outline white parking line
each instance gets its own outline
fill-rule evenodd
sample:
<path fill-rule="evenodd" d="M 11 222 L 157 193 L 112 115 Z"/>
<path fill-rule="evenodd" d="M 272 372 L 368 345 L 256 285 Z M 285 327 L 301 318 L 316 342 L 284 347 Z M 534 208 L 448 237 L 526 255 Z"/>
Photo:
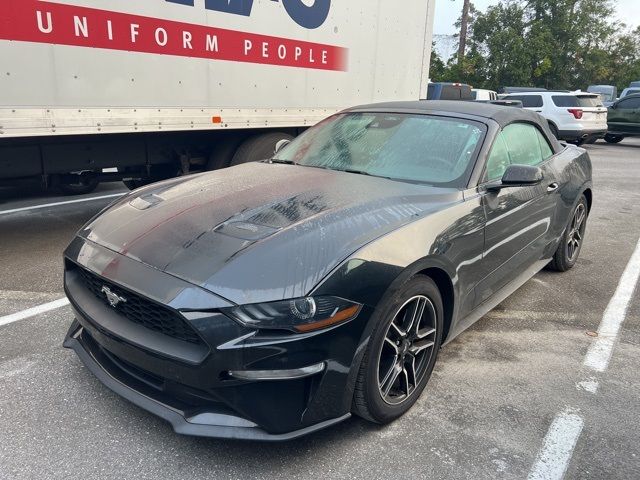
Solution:
<path fill-rule="evenodd" d="M 563 478 L 569 464 L 574 449 L 583 427 L 584 421 L 574 410 L 567 408 L 564 411 L 557 415 L 550 427 L 545 437 L 543 445 L 539 452 L 535 463 L 528 476 L 528 480 L 559 480 Z"/>
<path fill-rule="evenodd" d="M 16 313 L 0 317 L 0 326 L 2 326 L 37 315 L 55 309 L 68 305 L 70 303 L 66 297 L 54 301 L 33 307 Z"/>
<path fill-rule="evenodd" d="M 64 205 L 87 202 L 92 201 L 113 198 L 119 197 L 125 195 L 125 193 L 119 193 L 115 194 L 112 194 L 94 197 L 84 198 L 78 199 L 45 204 L 18 208 L 8 210 L 0 211 L 0 216 L 10 214 L 26 211 L 46 208 Z"/>
<path fill-rule="evenodd" d="M 640 276 L 640 239 L 621 277 L 615 292 L 604 313 L 598 331 L 598 337 L 591 345 L 584 359 L 584 365 L 598 372 L 603 372 L 607 369 L 619 332 L 626 315 Z M 577 413 L 569 408 L 565 408 L 554 420 L 548 431 L 536 461 L 528 477 L 529 480 L 560 480 L 564 475 L 571 459 L 572 454 L 585 422 Z M 575 387 L 594 394 L 598 391 L 599 383 L 595 376 L 577 383 Z"/>
<path fill-rule="evenodd" d="M 590 346 L 584 360 L 584 365 L 598 372 L 603 372 L 607 369 L 620 328 L 624 320 L 640 275 L 640 239 L 633 254 L 618 284 L 617 288 L 606 309 L 598 329 L 598 337 Z"/>

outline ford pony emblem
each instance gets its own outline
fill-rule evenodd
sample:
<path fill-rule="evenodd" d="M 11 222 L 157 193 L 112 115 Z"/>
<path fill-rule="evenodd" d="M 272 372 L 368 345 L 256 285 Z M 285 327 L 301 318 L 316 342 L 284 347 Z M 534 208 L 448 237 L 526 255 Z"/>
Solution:
<path fill-rule="evenodd" d="M 106 286 L 103 286 L 101 291 L 105 294 L 108 301 L 111 306 L 115 308 L 116 307 L 121 303 L 126 303 L 126 299 L 120 296 L 113 292 L 112 292 L 110 288 Z"/>

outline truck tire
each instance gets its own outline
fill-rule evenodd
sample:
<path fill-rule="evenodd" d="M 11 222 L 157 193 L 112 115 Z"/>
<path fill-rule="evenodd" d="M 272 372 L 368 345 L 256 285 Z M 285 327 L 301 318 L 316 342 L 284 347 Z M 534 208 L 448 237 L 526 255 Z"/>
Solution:
<path fill-rule="evenodd" d="M 98 179 L 93 178 L 91 179 L 82 181 L 81 183 L 75 184 L 60 184 L 59 189 L 66 195 L 79 195 L 92 193 L 96 189 L 100 182 L 99 183 Z"/>
<path fill-rule="evenodd" d="M 211 152 L 207 163 L 206 170 L 211 171 L 229 167 L 236 151 L 243 140 L 243 137 L 233 136 L 231 137 L 223 138 L 216 142 L 215 147 Z"/>
<path fill-rule="evenodd" d="M 281 132 L 271 132 L 269 133 L 259 134 L 249 138 L 242 142 L 236 151 L 229 166 L 233 166 L 245 163 L 262 160 L 270 158 L 274 155 L 276 144 L 282 139 L 293 140 L 293 136 L 287 133 Z"/>

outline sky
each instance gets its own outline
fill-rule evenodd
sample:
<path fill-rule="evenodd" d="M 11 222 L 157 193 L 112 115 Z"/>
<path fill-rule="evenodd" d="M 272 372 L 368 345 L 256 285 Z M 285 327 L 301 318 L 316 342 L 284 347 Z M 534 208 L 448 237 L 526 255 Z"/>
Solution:
<path fill-rule="evenodd" d="M 434 32 L 437 35 L 455 34 L 454 24 L 461 14 L 463 1 L 461 0 L 436 0 L 436 6 Z M 624 19 L 625 23 L 634 27 L 640 25 L 640 0 L 614 0 L 618 10 L 618 18 Z M 490 5 L 498 3 L 496 0 L 472 0 L 472 2 L 478 10 L 483 11 Z"/>

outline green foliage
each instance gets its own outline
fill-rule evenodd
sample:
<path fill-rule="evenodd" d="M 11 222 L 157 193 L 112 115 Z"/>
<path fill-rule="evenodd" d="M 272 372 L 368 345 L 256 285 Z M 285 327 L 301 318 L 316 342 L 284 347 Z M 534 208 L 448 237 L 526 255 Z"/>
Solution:
<path fill-rule="evenodd" d="M 542 87 L 560 89 L 584 89 L 590 84 L 614 84 L 621 90 L 631 81 L 640 80 L 640 28 L 630 32 L 625 25 L 611 20 L 614 10 L 612 0 L 502 0 L 483 13 L 473 9 L 467 41 L 467 56 L 459 65 L 454 55 L 446 64 L 439 57 L 435 56 L 431 77 L 436 81 L 457 81 L 495 90 L 510 85 Z"/>

